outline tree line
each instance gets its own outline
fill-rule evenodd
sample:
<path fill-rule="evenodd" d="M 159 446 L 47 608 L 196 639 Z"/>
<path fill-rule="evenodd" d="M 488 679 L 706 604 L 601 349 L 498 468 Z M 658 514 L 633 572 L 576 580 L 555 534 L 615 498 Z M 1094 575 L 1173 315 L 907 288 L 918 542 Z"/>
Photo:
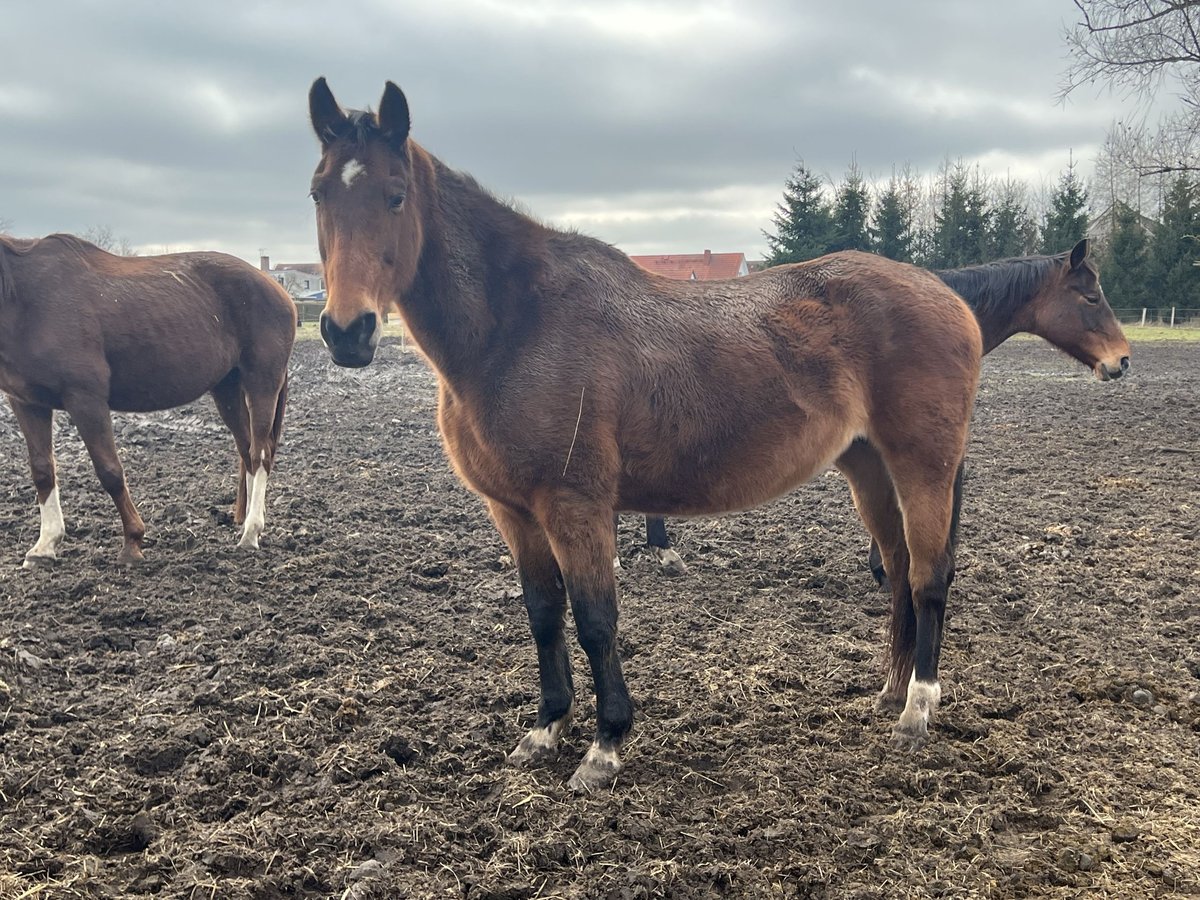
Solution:
<path fill-rule="evenodd" d="M 1200 269 L 1192 264 L 1200 257 L 1198 186 L 1195 172 L 1175 172 L 1151 185 L 1135 179 L 1136 195 L 1115 190 L 1119 160 L 1101 158 L 1097 172 L 1114 173 L 1097 193 L 1106 205 L 1096 211 L 1091 189 L 1071 162 L 1041 198 L 1019 179 L 992 177 L 976 166 L 947 161 L 933 178 L 924 180 L 908 169 L 894 173 L 888 181 L 872 184 L 852 162 L 840 182 L 831 185 L 799 161 L 785 182 L 783 196 L 772 218 L 773 229 L 763 232 L 768 244 L 767 265 L 808 260 L 835 250 L 859 249 L 933 269 L 955 268 L 1008 257 L 1065 252 L 1084 236 L 1092 236 L 1106 293 L 1113 307 L 1134 307 L 1200 309 Z"/>

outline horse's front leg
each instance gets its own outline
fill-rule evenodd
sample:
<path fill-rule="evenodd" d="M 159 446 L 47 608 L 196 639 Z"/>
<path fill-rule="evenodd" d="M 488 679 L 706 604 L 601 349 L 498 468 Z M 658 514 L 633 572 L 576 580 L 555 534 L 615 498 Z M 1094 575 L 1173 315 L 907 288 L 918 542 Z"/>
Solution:
<path fill-rule="evenodd" d="M 40 529 L 37 543 L 25 554 L 24 567 L 29 568 L 37 562 L 55 560 L 57 547 L 66 532 L 60 504 L 52 442 L 53 412 L 50 408 L 21 402 L 10 396 L 8 400 L 26 442 L 32 475 L 38 500 L 40 515 Z"/>
<path fill-rule="evenodd" d="M 141 546 L 145 532 L 144 523 L 131 498 L 115 444 L 110 411 L 106 403 L 93 396 L 74 395 L 63 403 L 88 451 L 101 484 L 113 499 L 122 522 L 124 543 L 117 559 L 118 563 L 130 565 L 143 560 Z"/>
<path fill-rule="evenodd" d="M 575 621 L 579 640 L 589 659 L 593 676 L 596 698 L 597 729 L 593 744 L 568 784 L 575 791 L 592 791 L 610 785 L 623 766 L 618 750 L 632 727 L 633 707 L 623 676 L 617 645 L 617 627 L 618 609 L 615 579 L 611 563 L 615 550 L 610 509 L 586 500 L 562 496 L 550 498 L 538 511 L 538 518 L 544 527 L 561 570 Z"/>
<path fill-rule="evenodd" d="M 509 547 L 517 564 L 530 625 L 537 649 L 541 694 L 537 719 L 533 728 L 526 734 L 508 757 L 509 762 L 516 765 L 535 765 L 556 757 L 561 737 L 572 716 L 574 697 L 570 658 L 563 631 L 566 596 L 561 574 L 544 531 L 530 515 L 491 502 L 490 507 L 494 521 Z"/>

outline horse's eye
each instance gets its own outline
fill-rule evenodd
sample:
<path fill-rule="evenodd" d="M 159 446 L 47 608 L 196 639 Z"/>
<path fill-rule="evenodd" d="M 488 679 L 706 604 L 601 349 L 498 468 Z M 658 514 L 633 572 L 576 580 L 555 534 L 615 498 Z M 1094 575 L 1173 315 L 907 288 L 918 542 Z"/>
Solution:
<path fill-rule="evenodd" d="M 1098 294 L 1089 294 L 1085 295 L 1085 299 L 1088 303 L 1092 305 L 1096 305 L 1100 302 L 1101 298 Z"/>
<path fill-rule="evenodd" d="M 316 190 L 312 190 L 309 195 L 314 204 L 319 205 L 320 203 L 320 196 Z"/>
<path fill-rule="evenodd" d="M 406 194 L 399 194 L 392 196 L 389 200 L 389 209 L 393 212 L 397 212 L 401 210 L 406 198 Z"/>

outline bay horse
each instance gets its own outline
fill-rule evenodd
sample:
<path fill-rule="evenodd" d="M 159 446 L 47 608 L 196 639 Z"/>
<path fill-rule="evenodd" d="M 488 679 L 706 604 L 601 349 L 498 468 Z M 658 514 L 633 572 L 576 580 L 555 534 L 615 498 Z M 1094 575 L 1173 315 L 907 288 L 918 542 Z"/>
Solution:
<path fill-rule="evenodd" d="M 54 559 L 65 530 L 57 486 L 52 431 L 54 410 L 65 410 L 81 436 L 100 482 L 116 504 L 125 537 L 117 562 L 128 565 L 141 560 L 145 525 L 131 498 L 114 440 L 110 411 L 145 412 L 176 408 L 210 392 L 236 443 L 240 464 L 234 519 L 244 525 L 239 546 L 256 549 L 265 523 L 265 490 L 281 434 L 287 390 L 287 367 L 295 335 L 296 309 L 290 297 L 274 280 L 240 259 L 220 253 L 199 252 L 139 257 L 117 257 L 75 236 L 56 234 L 32 241 L 0 237 L 0 382 L 26 442 L 41 515 L 39 539 L 26 554 L 24 565 Z"/>
<path fill-rule="evenodd" d="M 883 549 L 894 593 L 888 671 L 880 705 L 903 707 L 891 733 L 895 747 L 920 747 L 941 693 L 937 673 L 948 586 L 953 571 L 951 525 L 983 347 L 978 323 L 961 299 L 929 272 L 869 254 L 845 252 L 727 282 L 678 282 L 642 270 L 621 252 L 597 239 L 548 227 L 506 205 L 411 140 L 408 99 L 388 81 L 378 111 L 342 110 L 322 77 L 309 90 L 310 116 L 321 153 L 310 187 L 329 294 L 320 331 L 335 364 L 357 368 L 371 363 L 379 343 L 382 315 L 393 302 L 439 380 L 438 422 L 450 462 L 465 484 L 482 496 L 517 565 L 539 665 L 541 698 L 535 723 L 507 759 L 517 765 L 552 758 L 575 705 L 563 620 L 568 601 L 593 674 L 597 720 L 594 740 L 568 784 L 577 791 L 609 785 L 623 766 L 619 751 L 632 726 L 633 708 L 618 654 L 613 512 L 712 514 L 748 508 L 784 493 L 832 464 L 846 474 L 860 515 Z"/>
<path fill-rule="evenodd" d="M 1129 370 L 1131 347 L 1102 290 L 1098 270 L 1090 254 L 1090 242 L 1085 237 L 1066 253 L 1017 257 L 955 269 L 933 271 L 935 275 L 964 298 L 980 325 L 985 356 L 1016 333 L 1035 334 L 1092 370 L 1098 380 L 1108 382 L 1121 378 Z M 663 518 L 646 517 L 647 544 L 657 556 L 664 571 L 673 574 L 683 570 L 684 564 L 670 544 Z M 872 539 L 868 559 L 873 578 L 883 586 L 885 574 L 878 545 Z"/>

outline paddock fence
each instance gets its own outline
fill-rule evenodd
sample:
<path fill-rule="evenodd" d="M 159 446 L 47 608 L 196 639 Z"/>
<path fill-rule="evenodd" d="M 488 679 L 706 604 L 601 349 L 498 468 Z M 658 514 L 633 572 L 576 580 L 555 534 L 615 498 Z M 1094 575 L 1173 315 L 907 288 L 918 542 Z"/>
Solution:
<path fill-rule="evenodd" d="M 1125 308 L 1114 308 L 1113 312 L 1123 325 L 1177 328 L 1200 328 L 1200 309 L 1194 309 L 1175 307 L 1127 307 Z"/>

